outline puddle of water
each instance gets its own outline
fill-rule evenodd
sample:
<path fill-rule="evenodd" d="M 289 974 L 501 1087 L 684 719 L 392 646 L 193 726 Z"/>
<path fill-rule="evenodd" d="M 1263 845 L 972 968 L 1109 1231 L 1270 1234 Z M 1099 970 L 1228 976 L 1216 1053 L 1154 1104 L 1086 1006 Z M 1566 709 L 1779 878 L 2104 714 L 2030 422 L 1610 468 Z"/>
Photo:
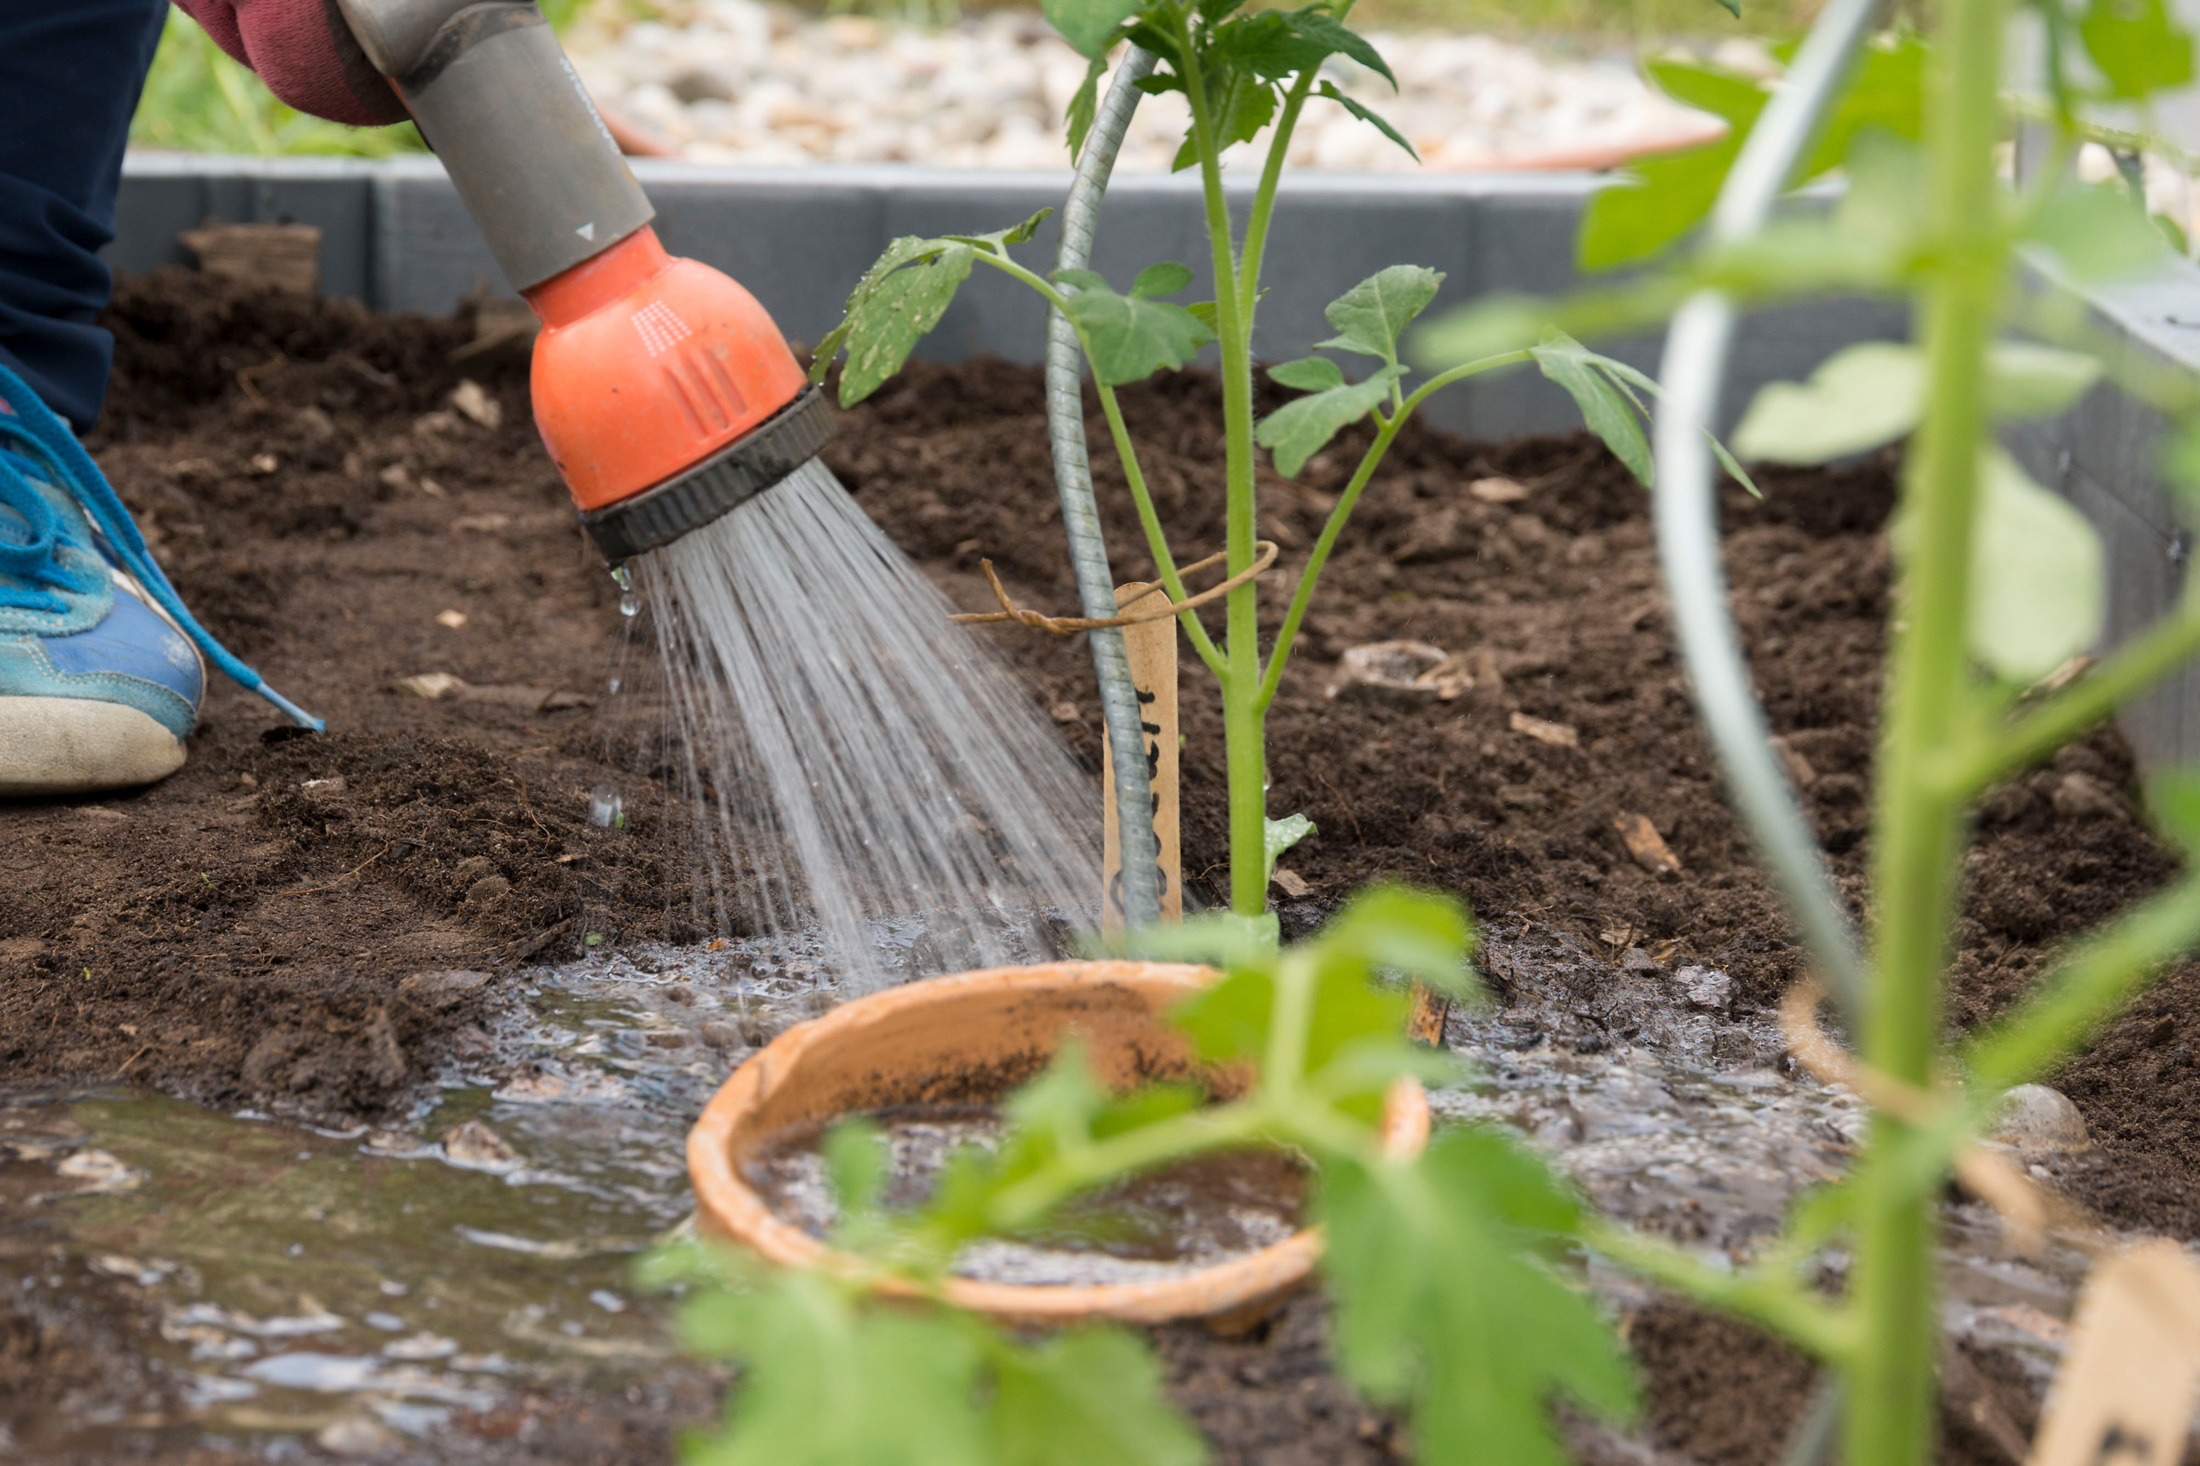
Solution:
<path fill-rule="evenodd" d="M 413 1113 L 387 1130 L 333 1133 L 253 1114 L 223 1115 L 147 1094 L 0 1095 L 0 1286 L 120 1322 L 112 1382 L 15 1424 L 0 1450 L 181 1454 L 208 1443 L 282 1460 L 308 1448 L 361 1451 L 480 1424 L 520 1393 L 708 1377 L 673 1360 L 662 1301 L 635 1296 L 627 1281 L 633 1255 L 688 1216 L 684 1134 L 710 1093 L 757 1044 L 835 1000 L 814 942 L 625 951 L 508 978 L 487 1031 L 466 1036 Z M 1671 974 L 1620 971 L 1576 942 L 1512 931 L 1485 955 L 1510 995 L 1502 1011 L 1452 1018 L 1450 1044 L 1478 1065 L 1474 1081 L 1431 1096 L 1439 1117 L 1514 1126 L 1608 1212 L 1739 1262 L 1770 1237 L 1795 1195 L 1846 1167 L 1863 1117 L 1855 1097 L 1787 1072 L 1771 1021 L 1708 1009 Z M 1960 1206 L 1949 1211 L 1946 1320 L 1955 1336 L 2014 1353 L 2042 1384 L 2053 1367 L 2085 1259 L 2062 1248 L 2037 1261 L 2010 1256 L 1990 1214 Z M 1056 1281 L 1064 1251 L 1040 1239 L 992 1244 L 965 1263 L 1004 1280 Z M 922 973 L 930 948 L 911 922 L 879 930 L 883 963 Z M 1647 1301 L 1641 1285 L 1593 1266 L 1588 1277 L 1613 1308 Z M 1098 1262 L 1130 1272 L 1182 1263 L 1100 1255 Z M 140 1306 L 153 1325 L 141 1344 L 128 1327 Z"/>
<path fill-rule="evenodd" d="M 1277 1151 L 1242 1150 L 1201 1157 L 1117 1184 L 1066 1207 L 1050 1228 L 1015 1238 L 988 1239 L 960 1250 L 951 1270 L 966 1278 L 1017 1284 L 1101 1285 L 1170 1279 L 1282 1241 L 1299 1229 L 1305 1176 L 1297 1162 Z M 869 1115 L 880 1128 L 889 1156 L 881 1202 L 891 1210 L 911 1210 L 925 1203 L 950 1159 L 967 1148 L 997 1149 L 1006 1129 L 999 1114 L 986 1106 L 905 1107 Z M 779 1217 L 823 1239 L 839 1221 L 839 1207 L 824 1158 L 817 1149 L 822 1127 L 806 1126 L 782 1134 L 745 1168 L 745 1178 Z"/>

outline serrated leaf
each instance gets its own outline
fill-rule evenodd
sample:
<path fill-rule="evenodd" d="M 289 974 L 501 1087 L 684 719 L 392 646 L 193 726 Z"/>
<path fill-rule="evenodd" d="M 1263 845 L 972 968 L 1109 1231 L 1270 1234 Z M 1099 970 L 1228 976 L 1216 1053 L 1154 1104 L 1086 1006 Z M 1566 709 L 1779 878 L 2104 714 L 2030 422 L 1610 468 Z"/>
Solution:
<path fill-rule="evenodd" d="M 753 1294 L 712 1293 L 682 1312 L 682 1338 L 691 1348 L 740 1362 L 743 1374 L 728 1411 L 727 1429 L 692 1458 L 716 1466 L 847 1466 L 855 1461 L 889 1466 L 988 1466 L 987 1428 L 976 1407 L 975 1392 L 982 1357 L 973 1323 L 949 1313 L 859 1309 L 829 1281 L 803 1271 L 786 1270 Z"/>
<path fill-rule="evenodd" d="M 1214 332 L 1182 305 L 1116 293 L 1104 283 L 1086 284 L 1081 274 L 1076 282 L 1080 292 L 1066 300 L 1066 311 L 1085 337 L 1097 381 L 1109 387 L 1142 380 L 1159 370 L 1181 368 L 1206 343 L 1214 339 Z"/>
<path fill-rule="evenodd" d="M 1311 6 L 1286 14 L 1285 20 L 1300 36 L 1331 53 L 1343 54 L 1380 75 L 1396 89 L 1397 81 L 1387 63 L 1367 38 L 1352 30 L 1322 8 Z"/>
<path fill-rule="evenodd" d="M 2108 84 L 2111 98 L 2135 100 L 2188 84 L 2194 77 L 2193 36 L 2172 18 L 2162 0 L 2093 0 L 2077 26 L 2087 52 Z"/>
<path fill-rule="evenodd" d="M 1317 94 L 1342 106 L 1353 117 L 1374 127 L 1416 161 L 1420 161 L 1418 151 L 1387 119 L 1341 92 L 1331 83 L 1324 81 L 1319 86 Z"/>
<path fill-rule="evenodd" d="M 1926 375 L 1922 358 L 1914 347 L 1893 342 L 1866 342 L 1844 349 L 1820 365 L 1806 383 L 1773 382 L 1761 389 L 1732 437 L 1735 450 L 1744 457 L 1781 463 L 1818 464 L 1873 448 L 1905 435 L 1915 427 L 1922 406 Z"/>
<path fill-rule="evenodd" d="M 1096 118 L 1099 85 L 1108 64 L 1105 55 L 1091 60 L 1086 73 L 1067 110 L 1066 121 L 1068 146 L 1072 164 L 1076 163 L 1081 155 L 1083 144 Z"/>
<path fill-rule="evenodd" d="M 1399 359 L 1399 343 L 1406 328 L 1434 299 L 1446 277 L 1442 272 L 1418 266 L 1396 264 L 1359 283 L 1324 308 L 1325 320 L 1338 336 L 1318 344 L 1321 348 L 1350 350 L 1395 364 Z"/>
<path fill-rule="evenodd" d="M 1025 220 L 1006 229 L 983 234 L 942 236 L 947 240 L 998 253 L 1005 253 L 1005 246 L 1025 243 L 1035 237 L 1039 229 L 1055 210 L 1049 207 L 1039 210 Z"/>
<path fill-rule="evenodd" d="M 1264 888 L 1268 880 L 1272 880 L 1277 863 L 1282 855 L 1308 836 L 1317 833 L 1317 828 L 1311 819 L 1301 812 L 1281 819 L 1264 819 L 1264 847 L 1265 857 Z"/>
<path fill-rule="evenodd" d="M 2066 183 L 2036 214 L 2026 237 L 2053 252 L 2066 272 L 2082 282 L 2137 275 L 2158 265 L 2167 252 L 2165 242 L 2122 186 L 2089 184 Z"/>
<path fill-rule="evenodd" d="M 1175 262 L 1162 262 L 1146 267 L 1135 279 L 1131 293 L 1134 298 L 1150 298 L 1171 295 L 1186 288 L 1194 278 L 1192 270 L 1183 264 Z"/>
<path fill-rule="evenodd" d="M 1044 16 L 1073 48 L 1090 59 L 1102 58 L 1121 36 L 1123 24 L 1141 8 L 1143 0 L 1042 0 L 1041 8 Z"/>
<path fill-rule="evenodd" d="M 1345 379 L 1341 369 L 1334 360 L 1324 357 L 1309 357 L 1271 367 L 1267 375 L 1279 385 L 1300 391 L 1321 392 L 1345 385 Z"/>
<path fill-rule="evenodd" d="M 1585 423 L 1647 488 L 1654 485 L 1655 475 L 1651 452 L 1640 418 L 1616 385 L 1597 368 L 1595 355 L 1568 336 L 1556 334 L 1529 351 L 1545 376 L 1570 393 L 1582 412 Z"/>
<path fill-rule="evenodd" d="M 1284 12 L 1269 10 L 1233 19 L 1216 29 L 1208 54 L 1216 63 L 1244 68 L 1265 79 L 1277 81 L 1318 65 L 1332 50 L 1294 27 Z"/>
<path fill-rule="evenodd" d="M 903 264 L 864 286 L 850 302 L 845 333 L 848 358 L 840 383 L 840 403 L 846 408 L 864 400 L 902 368 L 917 342 L 936 326 L 974 265 L 975 250 L 967 244 L 933 240 L 912 242 L 930 247 L 930 257 Z"/>
<path fill-rule="evenodd" d="M 1389 397 L 1392 383 L 1404 375 L 1404 367 L 1395 364 L 1381 368 L 1363 382 L 1330 389 L 1296 399 L 1262 420 L 1255 432 L 1255 442 L 1271 450 L 1277 472 L 1287 478 L 1292 477 L 1343 428 L 1367 416 Z"/>
<path fill-rule="evenodd" d="M 1160 1370 L 1149 1351 L 1133 1336 L 1117 1329 L 1089 1328 L 1051 1338 L 1034 1346 L 1002 1349 L 995 1357 L 990 1422 L 997 1466 L 1197 1466 L 1208 1457 L 1204 1441 L 1171 1406 L 1162 1390 Z"/>
<path fill-rule="evenodd" d="M 2002 450 L 1990 447 L 1982 453 L 1979 507 L 1971 566 L 1970 650 L 1995 676 L 2008 683 L 2029 684 L 2091 646 L 2101 630 L 2105 604 L 2102 550 L 2093 525 L 2069 501 L 2036 483 Z"/>
<path fill-rule="evenodd" d="M 1502 1461 L 1508 1466 L 1563 1466 L 1571 1459 L 1555 1437 L 1549 1410 L 1561 1399 L 1614 1418 L 1634 1409 L 1633 1383 L 1616 1339 L 1592 1303 L 1557 1279 L 1533 1254 L 1572 1222 L 1573 1204 L 1535 1160 L 1486 1130 L 1464 1129 L 1440 1135 L 1412 1170 L 1378 1177 L 1358 1164 L 1325 1165 L 1319 1210 L 1330 1244 L 1322 1263 L 1335 1300 L 1334 1345 L 1342 1370 L 1371 1400 L 1410 1409 L 1416 1460 L 1424 1466 L 1457 1466 Z"/>
<path fill-rule="evenodd" d="M 1656 381 L 1632 366 L 1615 358 L 1592 354 L 1595 363 L 1599 369 L 1625 386 L 1631 384 L 1662 400 L 1664 391 Z M 1718 463 L 1751 496 L 1762 499 L 1762 492 L 1743 466 L 1716 434 L 1706 429 L 1704 435 Z"/>

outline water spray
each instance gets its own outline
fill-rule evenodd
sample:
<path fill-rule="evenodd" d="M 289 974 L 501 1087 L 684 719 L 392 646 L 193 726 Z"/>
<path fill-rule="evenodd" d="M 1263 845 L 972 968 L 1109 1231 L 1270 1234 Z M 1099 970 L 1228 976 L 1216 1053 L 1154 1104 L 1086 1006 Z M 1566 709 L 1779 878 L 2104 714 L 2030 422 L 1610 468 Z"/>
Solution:
<path fill-rule="evenodd" d="M 536 424 L 595 542 L 612 565 L 673 542 L 774 485 L 814 457 L 834 432 L 832 413 L 763 307 L 738 282 L 706 265 L 669 255 L 650 226 L 655 214 L 538 6 L 502 0 L 339 0 L 344 16 L 373 66 L 389 79 L 444 166 L 506 276 L 544 323 L 533 354 L 531 381 Z"/>
<path fill-rule="evenodd" d="M 817 455 L 835 430 L 832 412 L 759 302 L 725 274 L 667 253 L 650 226 L 653 211 L 538 7 L 513 0 L 338 0 L 365 54 L 404 100 L 508 278 L 541 319 L 531 377 L 536 426 L 618 583 L 625 616 L 650 608 L 676 736 L 667 742 L 701 842 L 694 861 L 722 930 L 736 905 L 765 929 L 819 931 L 847 986 L 859 990 L 901 977 L 1048 955 L 1059 925 L 1084 926 L 1100 883 L 1089 792 L 1051 729 L 982 645 L 946 623 L 952 608 L 866 516 Z M 613 828 L 623 812 L 611 789 L 592 799 L 591 819 Z"/>

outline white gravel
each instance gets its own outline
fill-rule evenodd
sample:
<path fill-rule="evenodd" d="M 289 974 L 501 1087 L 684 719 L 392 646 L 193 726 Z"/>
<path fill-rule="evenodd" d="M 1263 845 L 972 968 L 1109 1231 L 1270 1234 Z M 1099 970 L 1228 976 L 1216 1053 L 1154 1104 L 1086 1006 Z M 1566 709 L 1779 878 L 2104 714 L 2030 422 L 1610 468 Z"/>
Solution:
<path fill-rule="evenodd" d="M 577 68 L 604 103 L 673 144 L 693 161 L 761 166 L 891 162 L 992 170 L 1067 167 L 1062 118 L 1086 63 L 1031 12 L 994 12 L 939 30 L 892 25 L 859 16 L 814 17 L 752 0 L 695 0 L 666 10 L 667 18 L 583 31 L 570 38 Z M 1575 60 L 1481 35 L 1420 34 L 1371 36 L 1399 78 L 1399 90 L 1345 58 L 1331 58 L 1330 74 L 1345 93 L 1382 113 L 1414 143 L 1428 169 L 1609 165 L 1632 150 L 1704 136 L 1718 124 L 1653 92 L 1623 55 Z M 1292 164 L 1325 169 L 1401 171 L 1417 167 L 1405 153 L 1332 102 L 1311 102 L 1294 141 Z M 1171 95 L 1143 101 L 1118 166 L 1137 171 L 1167 170 L 1184 132 L 1183 98 Z M 1257 161 L 1237 155 L 1237 168 L 1258 167 Z"/>

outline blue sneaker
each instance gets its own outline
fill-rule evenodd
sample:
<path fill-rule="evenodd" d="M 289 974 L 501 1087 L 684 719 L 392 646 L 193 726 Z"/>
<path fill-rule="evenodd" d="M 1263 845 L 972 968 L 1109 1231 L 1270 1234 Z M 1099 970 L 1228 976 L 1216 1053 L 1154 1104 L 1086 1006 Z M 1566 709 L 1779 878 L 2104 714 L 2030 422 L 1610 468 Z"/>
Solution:
<path fill-rule="evenodd" d="M 165 777 L 181 766 L 203 694 L 207 661 L 316 732 L 324 725 L 279 695 L 198 625 L 158 567 L 125 508 L 64 423 L 14 374 L 0 366 L 0 796 L 67 794 L 142 785 Z"/>

